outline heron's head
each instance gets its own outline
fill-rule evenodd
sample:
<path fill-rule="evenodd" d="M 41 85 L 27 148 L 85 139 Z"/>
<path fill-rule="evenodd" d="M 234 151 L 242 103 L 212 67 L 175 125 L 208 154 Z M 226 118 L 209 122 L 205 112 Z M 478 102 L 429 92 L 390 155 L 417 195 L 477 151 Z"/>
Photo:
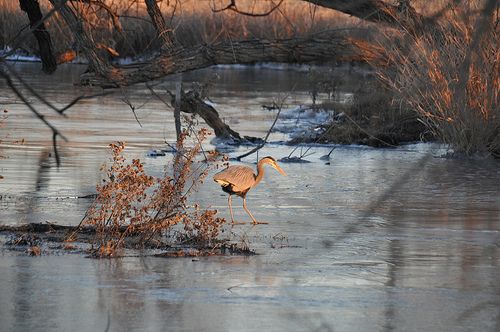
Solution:
<path fill-rule="evenodd" d="M 279 173 L 285 176 L 287 176 L 287 175 L 283 169 L 278 165 L 276 161 L 273 157 L 268 156 L 263 158 L 262 158 L 260 162 L 269 164 L 271 166 L 276 169 Z"/>

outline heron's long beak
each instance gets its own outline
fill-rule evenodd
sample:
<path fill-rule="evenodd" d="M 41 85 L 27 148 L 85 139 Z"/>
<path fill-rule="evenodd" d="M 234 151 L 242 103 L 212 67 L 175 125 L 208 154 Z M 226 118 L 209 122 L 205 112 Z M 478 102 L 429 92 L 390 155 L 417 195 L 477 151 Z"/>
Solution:
<path fill-rule="evenodd" d="M 287 175 L 283 169 L 278 165 L 277 164 L 273 164 L 273 167 L 281 174 L 285 176 L 287 176 Z"/>

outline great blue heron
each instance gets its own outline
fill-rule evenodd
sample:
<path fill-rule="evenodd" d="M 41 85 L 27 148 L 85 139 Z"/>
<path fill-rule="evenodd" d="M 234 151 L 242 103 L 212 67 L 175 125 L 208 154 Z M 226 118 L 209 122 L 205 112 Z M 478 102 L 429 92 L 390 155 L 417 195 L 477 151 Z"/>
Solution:
<path fill-rule="evenodd" d="M 228 201 L 232 223 L 235 224 L 232 209 L 232 195 L 234 194 L 243 198 L 243 207 L 251 218 L 254 224 L 258 224 L 258 223 L 246 206 L 246 195 L 250 189 L 256 186 L 262 179 L 264 175 L 264 164 L 268 164 L 285 176 L 286 174 L 277 164 L 275 159 L 269 156 L 260 159 L 257 165 L 257 174 L 255 174 L 252 168 L 245 166 L 231 166 L 215 175 L 213 180 L 222 186 L 222 190 L 229 194 Z"/>

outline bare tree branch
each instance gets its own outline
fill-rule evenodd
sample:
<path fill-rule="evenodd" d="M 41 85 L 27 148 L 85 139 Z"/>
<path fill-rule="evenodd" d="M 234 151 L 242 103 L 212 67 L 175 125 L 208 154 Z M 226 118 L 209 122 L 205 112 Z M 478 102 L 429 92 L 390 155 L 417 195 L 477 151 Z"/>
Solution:
<path fill-rule="evenodd" d="M 158 37 L 162 42 L 162 48 L 168 52 L 172 52 L 177 45 L 174 45 L 174 37 L 173 30 L 167 26 L 164 19 L 160 9 L 157 4 L 155 0 L 144 0 L 146 4 L 148 13 L 150 17 L 157 32 Z"/>
<path fill-rule="evenodd" d="M 57 148 L 57 141 L 56 143 L 57 136 L 61 137 L 65 142 L 68 139 L 55 127 L 47 120 L 46 120 L 44 115 L 39 112 L 27 99 L 24 95 L 14 84 L 9 74 L 3 70 L 5 69 L 0 66 L 0 77 L 4 78 L 7 84 L 7 85 L 30 110 L 30 111 L 34 113 L 36 117 L 42 121 L 52 132 L 52 138 L 54 151 L 56 159 L 57 166 L 61 165 Z"/>
<path fill-rule="evenodd" d="M 379 23 L 385 23 L 398 28 L 402 26 L 406 29 L 411 31 L 415 29 L 415 27 L 421 27 L 424 20 L 424 18 L 410 7 L 410 10 L 403 13 L 400 7 L 380 0 L 303 0 L 323 7 L 333 9 L 358 18 L 369 21 Z"/>
<path fill-rule="evenodd" d="M 112 68 L 107 60 L 101 57 L 97 53 L 97 48 L 95 47 L 95 43 L 90 33 L 84 23 L 82 17 L 66 5 L 66 0 L 50 0 L 54 7 L 58 8 L 60 14 L 63 18 L 68 26 L 76 32 L 73 35 L 76 41 L 85 54 L 89 63 L 90 70 L 96 72 L 99 76 L 107 77 L 111 80 L 118 73 L 114 73 Z"/>
<path fill-rule="evenodd" d="M 243 11 L 237 8 L 236 0 L 231 0 L 229 4 L 227 6 L 217 9 L 213 4 L 211 10 L 215 13 L 224 12 L 222 11 L 230 10 L 242 15 L 254 17 L 262 17 L 270 15 L 273 12 L 280 7 L 284 0 L 280 0 L 278 4 L 274 4 L 272 0 L 271 3 L 273 3 L 273 7 L 266 12 L 262 13 L 256 13 Z"/>
<path fill-rule="evenodd" d="M 73 1 L 80 2 L 98 6 L 99 7 L 106 11 L 111 19 L 116 30 L 120 32 L 123 31 L 122 25 L 121 24 L 119 20 L 119 17 L 111 7 L 106 4 L 102 1 L 98 0 L 70 0 Z"/>
<path fill-rule="evenodd" d="M 258 145 L 258 146 L 247 152 L 235 158 L 235 159 L 239 161 L 243 158 L 248 156 L 256 152 L 266 145 L 269 136 L 278 120 L 282 110 L 285 101 L 289 96 L 290 95 L 286 95 L 285 97 L 280 100 L 280 104 L 278 106 L 276 102 L 272 103 L 278 108 L 278 111 L 275 118 L 266 135 L 262 143 Z M 292 91 L 294 90 L 293 88 Z"/>
<path fill-rule="evenodd" d="M 87 99 L 91 99 L 98 96 L 102 96 L 111 94 L 113 92 L 106 92 L 98 94 L 91 95 L 85 96 L 86 95 L 79 96 L 75 98 L 65 106 L 61 108 L 57 107 L 45 98 L 39 94 L 36 90 L 32 88 L 30 84 L 28 83 L 20 76 L 14 70 L 9 70 L 10 75 L 11 75 L 17 80 L 34 96 L 51 109 L 60 114 L 61 115 L 65 116 L 64 112 L 81 100 Z"/>

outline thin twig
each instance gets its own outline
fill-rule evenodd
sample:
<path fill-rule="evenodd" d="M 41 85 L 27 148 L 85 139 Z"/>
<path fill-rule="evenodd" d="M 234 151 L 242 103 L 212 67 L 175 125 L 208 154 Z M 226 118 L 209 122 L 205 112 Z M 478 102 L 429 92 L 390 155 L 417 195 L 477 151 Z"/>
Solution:
<path fill-rule="evenodd" d="M 57 148 L 57 133 L 55 132 L 53 132 L 52 139 L 53 146 L 55 158 L 56 160 L 56 164 L 59 168 L 60 164 L 60 157 Z"/>
<path fill-rule="evenodd" d="M 250 155 L 256 152 L 262 148 L 263 147 L 264 147 L 270 134 L 276 123 L 283 108 L 284 101 L 289 97 L 289 94 L 282 98 L 282 99 L 279 106 L 278 107 L 278 111 L 275 118 L 266 135 L 263 142 L 253 149 L 248 152 L 236 157 L 236 160 L 240 161 L 241 159 Z M 276 105 L 278 104 L 274 103 L 272 104 Z"/>
<path fill-rule="evenodd" d="M 76 97 L 65 106 L 61 108 L 57 107 L 42 96 L 34 89 L 33 89 L 29 83 L 24 80 L 21 76 L 7 64 L 6 65 L 10 75 L 11 75 L 23 85 L 23 87 L 44 104 L 56 112 L 63 116 L 67 116 L 63 113 L 71 107 L 81 100 L 87 99 L 91 99 L 96 97 L 109 95 L 113 93 L 110 91 L 92 95 L 84 95 Z"/>
<path fill-rule="evenodd" d="M 274 2 L 270 1 L 272 2 L 274 6 L 269 10 L 267 12 L 261 13 L 252 13 L 244 11 L 238 9 L 236 4 L 236 0 L 231 0 L 229 4 L 227 6 L 217 9 L 213 4 L 211 9 L 213 13 L 217 13 L 229 10 L 233 11 L 241 15 L 255 17 L 261 17 L 268 16 L 273 12 L 280 7 L 284 0 L 280 0 L 279 4 L 274 4 Z"/>
<path fill-rule="evenodd" d="M 71 0 L 74 1 L 90 4 L 88 5 L 95 5 L 101 8 L 107 12 L 112 21 L 115 28 L 118 32 L 122 32 L 124 30 L 123 29 L 119 20 L 119 16 L 113 11 L 113 9 L 103 2 L 102 1 L 92 0 Z"/>
<path fill-rule="evenodd" d="M 122 100 L 126 105 L 128 105 L 132 112 L 136 121 L 142 129 L 142 125 L 138 118 L 136 113 L 135 110 L 135 106 L 133 105 L 132 104 L 129 99 L 124 97 Z"/>
<path fill-rule="evenodd" d="M 345 113 L 343 114 L 359 129 L 370 137 L 388 146 L 393 147 L 399 147 L 396 145 L 394 145 L 387 142 L 373 135 L 360 126 L 359 124 L 348 115 Z"/>
<path fill-rule="evenodd" d="M 0 67 L 0 76 L 6 80 L 8 86 L 39 119 L 48 127 L 49 127 L 53 134 L 53 139 L 54 154 L 55 152 L 57 166 L 60 166 L 60 162 L 59 155 L 57 149 L 56 139 L 59 135 L 65 142 L 68 139 L 56 128 L 52 124 L 46 120 L 44 115 L 37 111 L 26 98 L 21 91 L 18 90 L 13 83 L 9 75 Z"/>
<path fill-rule="evenodd" d="M 11 79 L 3 70 L 0 70 L 0 76 L 1 76 L 6 80 L 7 84 L 11 89 L 36 116 L 46 125 L 56 134 L 58 135 L 66 141 L 67 141 L 67 138 L 59 132 L 60 131 L 56 128 L 49 122 L 45 119 L 45 116 L 37 111 L 20 91 L 16 88 Z"/>

